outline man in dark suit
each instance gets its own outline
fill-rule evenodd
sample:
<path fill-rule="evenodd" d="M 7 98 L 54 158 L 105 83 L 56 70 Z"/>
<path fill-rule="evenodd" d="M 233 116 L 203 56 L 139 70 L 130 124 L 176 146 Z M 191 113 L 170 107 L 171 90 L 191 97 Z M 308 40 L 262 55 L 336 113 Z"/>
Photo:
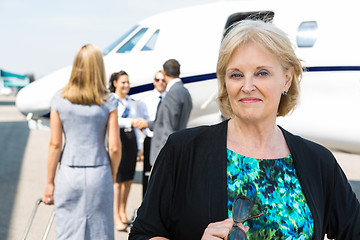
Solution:
<path fill-rule="evenodd" d="M 170 59 L 164 63 L 162 73 L 167 84 L 165 97 L 160 101 L 156 117 L 154 121 L 146 121 L 143 119 L 139 119 L 135 121 L 134 126 L 141 129 L 148 127 L 154 132 L 150 148 L 150 163 L 152 167 L 155 163 L 157 156 L 161 149 L 165 144 L 169 135 L 176 131 L 186 128 L 192 107 L 192 101 L 191 96 L 187 89 L 183 85 L 182 81 L 179 77 L 180 73 L 180 65 L 178 61 L 174 59 Z"/>

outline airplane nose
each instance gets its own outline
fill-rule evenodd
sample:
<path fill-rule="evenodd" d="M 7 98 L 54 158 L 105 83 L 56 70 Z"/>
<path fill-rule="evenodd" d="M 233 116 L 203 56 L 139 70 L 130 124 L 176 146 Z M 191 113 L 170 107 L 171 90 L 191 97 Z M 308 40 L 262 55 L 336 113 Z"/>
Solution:
<path fill-rule="evenodd" d="M 30 113 L 32 113 L 34 118 L 39 118 L 46 114 L 48 114 L 50 110 L 50 102 L 55 92 L 63 88 L 67 83 L 70 76 L 71 70 L 71 66 L 68 66 L 33 82 L 22 89 L 18 93 L 16 99 L 16 106 L 20 112 L 26 116 Z"/>

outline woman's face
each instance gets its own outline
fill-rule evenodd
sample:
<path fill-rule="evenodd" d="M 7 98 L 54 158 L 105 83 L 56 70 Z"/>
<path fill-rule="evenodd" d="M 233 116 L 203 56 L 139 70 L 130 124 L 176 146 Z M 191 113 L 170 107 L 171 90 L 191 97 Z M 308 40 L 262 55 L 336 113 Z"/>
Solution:
<path fill-rule="evenodd" d="M 264 50 L 256 44 L 250 42 L 244 46 L 235 50 L 227 66 L 225 76 L 225 83 L 230 103 L 234 116 L 242 120 L 251 122 L 271 119 L 275 120 L 281 96 L 284 91 L 288 91 L 291 84 L 292 75 L 290 71 L 284 72 L 283 68 L 280 63 L 277 57 Z"/>
<path fill-rule="evenodd" d="M 124 97 L 129 93 L 130 88 L 129 79 L 127 75 L 122 75 L 116 80 L 118 81 L 114 81 L 114 85 L 116 89 L 115 88 L 115 93 L 116 93 L 121 97 L 123 98 Z"/>

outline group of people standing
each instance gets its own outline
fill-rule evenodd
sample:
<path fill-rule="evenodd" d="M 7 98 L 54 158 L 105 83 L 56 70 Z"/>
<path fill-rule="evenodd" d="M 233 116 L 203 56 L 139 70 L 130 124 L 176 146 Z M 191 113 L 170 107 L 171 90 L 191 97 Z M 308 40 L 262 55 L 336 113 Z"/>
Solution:
<path fill-rule="evenodd" d="M 66 87 L 55 94 L 51 102 L 51 110 L 50 119 L 51 135 L 48 158 L 48 171 L 47 182 L 43 199 L 44 204 L 55 204 L 56 228 L 57 239 L 114 239 L 114 228 L 119 231 L 126 231 L 132 222 L 126 215 L 126 206 L 131 186 L 133 182 L 137 160 L 144 160 L 143 183 L 143 196 L 145 195 L 148 179 L 158 153 L 168 137 L 171 133 L 185 128 L 192 108 L 191 96 L 179 78 L 180 72 L 180 65 L 177 60 L 171 59 L 165 62 L 162 70 L 156 72 L 153 82 L 154 88 L 147 96 L 137 102 L 128 95 L 130 88 L 129 75 L 122 70 L 111 75 L 108 83 L 109 89 L 106 89 L 105 69 L 101 53 L 94 45 L 89 44 L 82 47 L 76 55 L 70 80 Z M 65 144 L 63 144 L 63 133 L 65 138 Z"/>
<path fill-rule="evenodd" d="M 130 89 L 129 76 L 125 71 L 116 72 L 111 75 L 109 84 L 111 93 L 113 91 L 119 102 L 118 113 L 118 121 L 120 129 L 120 135 L 122 146 L 122 155 L 116 178 L 114 185 L 114 225 L 116 230 L 121 231 L 127 231 L 128 226 L 132 223 L 126 215 L 126 205 L 134 175 L 137 160 L 143 160 L 144 164 L 143 169 L 143 196 L 145 195 L 147 184 L 151 169 L 155 162 L 157 156 L 170 134 L 179 130 L 186 128 L 192 107 L 192 102 L 191 97 L 188 91 L 183 85 L 179 77 L 180 73 L 180 65 L 178 61 L 174 59 L 170 59 L 164 63 L 163 68 L 155 74 L 153 82 L 154 88 L 147 96 L 138 102 L 132 99 L 128 94 Z M 143 132 L 144 140 L 141 136 L 140 129 Z"/>

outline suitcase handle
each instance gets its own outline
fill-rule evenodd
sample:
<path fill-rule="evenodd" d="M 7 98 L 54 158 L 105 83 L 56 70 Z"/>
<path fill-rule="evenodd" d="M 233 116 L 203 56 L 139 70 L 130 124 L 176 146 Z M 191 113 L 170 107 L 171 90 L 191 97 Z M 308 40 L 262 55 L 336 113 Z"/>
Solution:
<path fill-rule="evenodd" d="M 38 208 L 41 203 L 43 202 L 41 198 L 40 198 L 36 200 L 35 205 L 29 220 L 25 230 L 24 234 L 22 238 L 22 240 L 26 240 L 26 238 L 30 230 L 31 226 L 32 223 L 34 219 Z M 54 211 L 53 211 L 50 218 L 45 232 L 43 238 L 43 240 L 46 240 L 51 227 L 52 223 L 54 219 Z"/>

